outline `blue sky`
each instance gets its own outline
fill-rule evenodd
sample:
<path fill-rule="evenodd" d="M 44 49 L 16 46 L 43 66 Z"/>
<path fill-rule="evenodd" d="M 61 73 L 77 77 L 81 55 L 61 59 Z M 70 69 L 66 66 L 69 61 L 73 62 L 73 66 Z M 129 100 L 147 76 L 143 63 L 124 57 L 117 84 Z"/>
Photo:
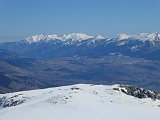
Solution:
<path fill-rule="evenodd" d="M 78 32 L 85 33 L 91 35 L 96 35 L 100 34 L 101 35 L 112 36 L 121 33 L 135 34 L 143 32 L 160 32 L 160 0 L 0 0 L 0 41 L 7 41 L 18 40 L 31 35 L 43 33 L 45 34 L 49 33 L 50 34 L 54 33 L 55 34 L 65 34 Z"/>

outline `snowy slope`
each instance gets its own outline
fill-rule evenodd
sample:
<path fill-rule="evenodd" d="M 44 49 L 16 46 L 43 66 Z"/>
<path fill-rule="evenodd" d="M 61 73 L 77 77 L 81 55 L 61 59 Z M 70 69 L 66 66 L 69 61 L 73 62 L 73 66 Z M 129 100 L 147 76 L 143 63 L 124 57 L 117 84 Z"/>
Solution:
<path fill-rule="evenodd" d="M 25 41 L 31 44 L 31 43 L 45 41 L 53 41 L 58 40 L 63 41 L 72 40 L 77 41 L 81 41 L 89 39 L 93 38 L 91 39 L 96 38 L 94 36 L 90 36 L 82 33 L 73 33 L 71 34 L 63 35 L 49 34 L 45 34 L 35 35 L 24 39 L 24 41 Z"/>
<path fill-rule="evenodd" d="M 125 34 L 120 34 L 116 37 L 111 38 L 107 38 L 99 35 L 97 36 L 92 36 L 81 33 L 75 33 L 63 35 L 49 34 L 42 34 L 36 35 L 29 37 L 28 37 L 23 40 L 21 40 L 30 44 L 37 42 L 48 41 L 53 41 L 57 40 L 65 42 L 69 40 L 83 42 L 81 41 L 90 39 L 90 41 L 95 40 L 102 40 L 106 39 L 107 41 L 112 39 L 113 41 L 113 39 L 120 40 L 125 40 L 130 39 L 144 41 L 160 41 L 160 33 L 156 32 L 158 33 L 142 33 L 135 35 L 128 35 L 124 33 Z"/>
<path fill-rule="evenodd" d="M 2 98 L 6 100 L 3 104 L 11 99 L 14 99 L 11 101 L 19 101 L 19 103 L 9 107 L 5 107 L 0 109 L 0 120 L 149 120 L 153 119 L 156 120 L 160 120 L 160 115 L 159 117 L 160 109 L 160 100 L 153 100 L 149 98 L 141 99 L 131 96 L 127 95 L 122 92 L 115 89 L 115 88 L 119 88 L 119 85 L 108 86 L 106 85 L 89 85 L 79 84 L 77 85 L 67 86 L 61 87 L 44 89 L 38 90 L 26 91 L 1 95 L 0 94 L 0 98 L 4 97 L 6 98 Z"/>
<path fill-rule="evenodd" d="M 119 34 L 117 38 L 119 39 L 117 40 L 131 39 L 139 40 L 144 41 L 159 41 L 160 39 L 160 33 L 156 32 L 158 33 L 141 33 L 137 35 L 128 35 L 124 33 L 125 34 Z"/>

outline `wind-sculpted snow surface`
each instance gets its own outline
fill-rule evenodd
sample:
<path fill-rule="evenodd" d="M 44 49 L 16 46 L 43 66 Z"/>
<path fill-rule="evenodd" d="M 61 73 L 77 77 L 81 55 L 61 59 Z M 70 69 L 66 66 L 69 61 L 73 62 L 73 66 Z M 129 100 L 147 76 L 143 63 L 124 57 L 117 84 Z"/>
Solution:
<path fill-rule="evenodd" d="M 118 85 L 109 86 L 105 85 L 99 85 L 81 84 L 76 85 L 68 86 L 53 88 L 43 89 L 39 90 L 25 91 L 15 93 L 3 94 L 0 95 L 1 106 L 0 113 L 0 120 L 152 120 L 150 119 L 159 120 L 160 118 L 159 114 L 160 112 L 160 101 L 156 99 L 155 100 L 148 98 L 141 99 L 128 95 L 117 89 L 123 89 Z M 3 106 L 4 103 L 8 103 L 11 98 L 13 102 L 14 101 L 19 101 L 20 104 L 7 105 Z"/>

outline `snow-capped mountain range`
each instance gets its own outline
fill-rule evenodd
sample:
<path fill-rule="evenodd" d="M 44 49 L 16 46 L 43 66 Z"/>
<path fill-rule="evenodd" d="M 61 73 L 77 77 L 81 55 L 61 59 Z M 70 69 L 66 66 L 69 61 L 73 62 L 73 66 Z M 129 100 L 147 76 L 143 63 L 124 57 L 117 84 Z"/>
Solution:
<path fill-rule="evenodd" d="M 114 38 L 110 38 L 104 37 L 100 35 L 96 36 L 92 36 L 81 33 L 76 33 L 65 35 L 63 35 L 59 36 L 61 35 L 51 34 L 44 34 L 36 35 L 29 37 L 26 38 L 22 41 L 25 41 L 31 44 L 31 43 L 43 41 L 50 41 L 57 40 L 66 41 L 70 40 L 77 41 L 81 42 L 81 41 L 90 39 L 101 40 L 106 39 L 108 40 L 113 39 L 122 40 L 133 39 L 137 40 L 150 41 L 160 41 L 160 33 L 156 32 L 158 33 L 143 33 L 136 35 L 135 35 L 119 34 L 118 36 Z"/>
<path fill-rule="evenodd" d="M 119 53 L 127 56 L 134 57 L 138 57 L 148 59 L 156 60 L 160 60 L 159 51 L 160 53 L 160 33 L 156 32 L 158 33 L 143 33 L 136 35 L 119 34 L 118 36 L 112 38 L 100 36 L 100 35 L 96 36 L 92 36 L 80 33 L 76 33 L 65 35 L 45 34 L 35 35 L 16 42 L 9 42 L 0 44 L 0 49 L 5 49 L 13 51 L 21 54 L 22 55 L 33 58 L 44 59 L 48 59 L 58 57 L 63 57 L 80 56 L 97 57 L 104 56 L 108 55 L 112 53 Z"/>
<path fill-rule="evenodd" d="M 4 94 L 0 94 L 0 120 L 45 120 L 76 120 L 107 120 L 105 119 L 114 120 L 139 120 L 137 119 L 144 120 L 152 120 L 150 119 L 159 120 L 160 118 L 159 114 L 160 112 L 160 100 L 156 99 L 152 99 L 146 96 L 142 99 L 126 94 L 133 92 L 133 95 L 138 95 L 147 94 L 154 95 L 156 94 L 152 91 L 136 88 L 132 86 L 127 86 L 111 85 L 113 86 L 106 85 L 102 85 L 80 84 L 76 84 L 76 85 L 53 88 L 43 89 L 39 90 L 25 91 L 13 93 Z M 143 91 L 141 94 L 139 90 Z"/>
<path fill-rule="evenodd" d="M 118 39 L 121 40 L 128 39 L 132 39 L 146 41 L 160 41 L 160 33 L 156 32 L 158 33 L 141 33 L 137 35 L 133 35 L 121 34 L 118 35 Z"/>
<path fill-rule="evenodd" d="M 101 36 L 95 36 L 97 37 L 93 36 L 90 36 L 85 34 L 79 33 L 72 33 L 74 34 L 63 35 L 59 36 L 61 35 L 51 34 L 45 34 L 35 35 L 24 39 L 24 41 L 25 41 L 31 44 L 31 43 L 43 41 L 49 41 L 58 40 L 65 41 L 70 40 L 81 41 L 89 39 L 105 39 Z"/>

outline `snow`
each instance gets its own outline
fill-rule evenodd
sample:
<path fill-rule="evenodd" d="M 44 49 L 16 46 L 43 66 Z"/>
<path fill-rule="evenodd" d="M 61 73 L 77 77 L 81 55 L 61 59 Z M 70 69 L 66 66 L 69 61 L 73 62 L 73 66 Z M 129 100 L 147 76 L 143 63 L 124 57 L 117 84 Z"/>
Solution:
<path fill-rule="evenodd" d="M 153 41 L 160 40 L 160 33 L 156 32 L 158 33 L 142 33 L 138 35 L 140 36 L 137 36 L 138 39 L 147 40 Z"/>
<path fill-rule="evenodd" d="M 120 41 L 122 42 L 118 43 L 118 46 L 122 46 L 128 43 L 126 42 L 128 41 Z"/>
<path fill-rule="evenodd" d="M 118 85 L 114 85 L 110 86 L 106 85 L 100 85 L 80 84 L 76 84 L 78 85 L 66 86 L 61 87 L 27 91 L 17 92 L 15 93 L 1 94 L 0 97 L 5 96 L 9 98 L 18 94 L 25 96 L 23 97 L 14 98 L 20 100 L 23 98 L 27 98 L 24 103 L 15 106 L 3 108 L 0 109 L 0 120 L 149 120 L 153 119 L 156 120 L 160 120 L 160 116 L 159 115 L 160 111 L 160 107 L 157 106 L 160 105 L 160 100 L 154 101 L 148 98 L 144 99 L 139 99 L 125 94 L 120 91 L 114 90 L 112 89 L 118 87 Z"/>
<path fill-rule="evenodd" d="M 136 45 L 132 47 L 131 48 L 132 51 L 136 51 L 140 50 L 140 46 Z"/>
<path fill-rule="evenodd" d="M 38 42 L 41 41 L 47 41 L 58 40 L 63 41 L 72 40 L 79 41 L 86 40 L 92 38 L 94 38 L 94 36 L 90 36 L 85 34 L 79 33 L 74 33 L 66 35 L 63 35 L 59 36 L 61 35 L 51 34 L 45 34 L 47 35 L 44 34 L 36 35 L 26 38 L 25 37 L 25 41 L 26 41 L 31 44 L 32 43 Z"/>
<path fill-rule="evenodd" d="M 63 38 L 67 40 L 69 39 L 78 40 L 84 40 L 89 39 L 94 37 L 92 36 L 91 36 L 81 33 L 72 33 L 74 34 L 63 35 Z"/>
<path fill-rule="evenodd" d="M 26 43 L 32 44 L 33 43 L 44 41 L 46 42 L 53 41 L 57 40 L 60 41 L 64 42 L 64 44 L 71 44 L 84 41 L 85 40 L 90 40 L 90 42 L 92 42 L 96 40 L 104 40 L 104 38 L 107 42 L 109 39 L 109 38 L 101 36 L 102 35 L 92 36 L 81 33 L 73 33 L 71 34 L 62 35 L 50 34 L 44 34 L 36 35 L 26 38 L 23 40 L 22 41 Z M 111 39 L 113 40 L 117 40 L 119 41 L 124 40 L 122 41 L 127 40 L 133 40 L 148 41 L 152 41 L 150 42 L 154 43 L 154 41 L 160 41 L 160 33 L 156 32 L 157 33 L 141 33 L 137 35 L 128 35 L 124 33 L 123 34 L 119 34 L 118 36 L 114 38 L 110 38 L 111 41 Z"/>
<path fill-rule="evenodd" d="M 123 34 L 119 34 L 117 38 L 118 38 L 118 40 L 132 39 L 132 40 L 136 39 L 134 40 L 148 41 L 155 41 L 160 40 L 160 33 L 156 32 L 157 33 L 141 33 L 137 35 L 131 35 Z"/>
<path fill-rule="evenodd" d="M 107 38 L 100 35 L 97 35 L 95 38 L 95 40 L 100 40 L 105 39 Z"/>
<path fill-rule="evenodd" d="M 26 41 L 31 44 L 32 43 L 42 41 L 47 40 L 51 41 L 49 40 L 59 40 L 63 39 L 59 36 L 55 34 L 50 35 L 40 34 L 41 35 L 36 35 L 26 38 L 25 37 L 25 41 Z"/>
<path fill-rule="evenodd" d="M 122 40 L 130 38 L 130 35 L 128 35 L 124 33 L 123 34 L 119 34 L 117 38 L 119 39 L 117 40 Z"/>

